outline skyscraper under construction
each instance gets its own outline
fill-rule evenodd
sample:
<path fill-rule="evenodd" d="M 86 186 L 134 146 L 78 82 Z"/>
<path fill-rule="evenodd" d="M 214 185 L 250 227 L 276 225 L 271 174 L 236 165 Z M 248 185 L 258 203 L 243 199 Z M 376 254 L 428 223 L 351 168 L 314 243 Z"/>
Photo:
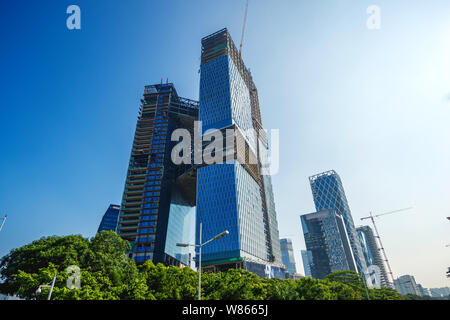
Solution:
<path fill-rule="evenodd" d="M 202 265 L 206 270 L 217 271 L 233 268 L 243 268 L 264 277 L 282 277 L 283 271 L 277 222 L 270 175 L 264 174 L 263 167 L 268 156 L 268 141 L 265 133 L 259 130 L 262 126 L 257 90 L 249 71 L 245 66 L 240 54 L 236 48 L 227 29 L 223 29 L 202 39 L 200 78 L 199 119 L 202 125 L 201 134 L 206 135 L 207 131 L 234 132 L 234 148 L 227 148 L 224 153 L 231 156 L 226 163 L 204 164 L 197 169 L 197 180 L 196 235 L 199 239 L 199 222 L 203 225 L 202 239 L 208 239 L 225 230 L 229 230 L 229 235 L 206 245 L 202 250 Z M 245 152 L 240 154 L 238 146 L 245 147 Z"/>
<path fill-rule="evenodd" d="M 368 268 L 373 265 L 378 267 L 379 269 L 380 284 L 383 286 L 390 287 L 389 280 L 383 260 L 380 253 L 380 249 L 377 243 L 376 238 L 372 229 L 368 226 L 361 226 L 356 229 L 360 242 L 361 242 L 361 246 L 366 262 Z M 373 286 L 377 283 L 372 282 Z"/>
<path fill-rule="evenodd" d="M 181 266 L 189 264 L 189 255 L 188 248 L 177 247 L 176 243 L 190 241 L 189 224 L 194 221 L 195 209 L 195 175 L 192 165 L 188 164 L 175 165 L 171 159 L 171 151 L 176 142 L 171 142 L 171 134 L 175 129 L 184 128 L 193 134 L 194 122 L 198 116 L 198 102 L 179 97 L 172 83 L 161 84 L 146 86 L 140 108 L 129 164 L 117 228 L 118 234 L 132 244 L 130 255 L 139 263 L 151 260 L 155 263 L 161 262 L 167 265 L 174 265 Z"/>

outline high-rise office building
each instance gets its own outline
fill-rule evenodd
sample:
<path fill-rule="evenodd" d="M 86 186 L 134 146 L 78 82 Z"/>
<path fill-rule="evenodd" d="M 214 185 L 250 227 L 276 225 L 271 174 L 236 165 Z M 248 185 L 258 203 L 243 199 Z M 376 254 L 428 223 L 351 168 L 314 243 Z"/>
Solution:
<path fill-rule="evenodd" d="M 312 190 L 314 202 L 317 211 L 328 209 L 333 210 L 342 217 L 345 225 L 353 253 L 357 266 L 357 272 L 365 274 L 366 270 L 366 264 L 359 239 L 357 235 L 350 209 L 347 200 L 341 180 L 338 174 L 333 169 L 310 177 L 310 185 Z"/>
<path fill-rule="evenodd" d="M 105 230 L 109 230 L 116 231 L 118 220 L 119 213 L 120 209 L 120 206 L 112 204 L 108 207 L 108 208 L 103 216 L 99 226 L 97 232 L 98 233 Z"/>
<path fill-rule="evenodd" d="M 300 217 L 307 251 L 306 256 L 310 271 L 312 277 L 322 279 L 332 272 L 350 270 L 356 271 L 356 264 L 350 244 L 343 217 L 332 210 L 323 210 L 318 212 L 302 215 Z"/>
<path fill-rule="evenodd" d="M 359 239 L 361 243 L 361 246 L 365 259 L 368 268 L 372 265 L 378 267 L 380 280 L 379 280 L 381 285 L 390 287 L 389 280 L 383 260 L 380 253 L 380 249 L 376 241 L 376 239 L 372 229 L 368 226 L 361 226 L 356 229 Z M 377 283 L 373 282 L 371 283 L 374 285 Z"/>
<path fill-rule="evenodd" d="M 305 277 L 312 276 L 311 268 L 312 256 L 312 252 L 310 251 L 305 250 L 301 250 L 301 255 L 304 269 Z"/>
<path fill-rule="evenodd" d="M 419 289 L 415 280 L 414 276 L 408 275 L 404 275 L 399 277 L 395 281 L 396 286 L 399 293 L 404 295 L 409 294 L 413 294 L 419 296 L 420 294 Z"/>
<path fill-rule="evenodd" d="M 282 259 L 283 264 L 287 267 L 287 270 L 290 275 L 295 275 L 293 274 L 297 273 L 293 249 L 292 240 L 288 238 L 282 238 L 284 239 L 280 239 L 280 244 Z"/>
<path fill-rule="evenodd" d="M 202 39 L 200 75 L 199 119 L 202 123 L 201 135 L 206 134 L 208 130 L 217 130 L 222 133 L 233 132 L 234 148 L 226 149 L 227 162 L 222 164 L 214 163 L 199 168 L 197 172 L 197 218 L 196 238 L 199 238 L 199 222 L 203 225 L 202 239 L 208 239 L 228 229 L 229 235 L 206 245 L 202 250 L 202 266 L 211 271 L 216 271 L 239 267 L 253 272 L 261 276 L 279 276 L 283 275 L 278 229 L 270 175 L 262 174 L 262 164 L 268 155 L 268 142 L 265 133 L 261 131 L 262 127 L 257 90 L 249 71 L 245 66 L 239 52 L 236 48 L 227 29 L 223 29 Z M 245 149 L 244 153 L 238 153 L 239 145 Z"/>
<path fill-rule="evenodd" d="M 430 296 L 436 298 L 450 298 L 450 288 L 448 287 L 443 287 L 441 288 L 431 288 L 429 289 L 430 293 Z"/>
<path fill-rule="evenodd" d="M 189 248 L 177 247 L 176 244 L 190 241 L 189 224 L 195 217 L 195 171 L 192 164 L 185 164 L 175 165 L 171 158 L 172 149 L 179 142 L 171 141 L 172 132 L 176 129 L 183 128 L 194 134 L 194 122 L 198 116 L 198 102 L 179 97 L 172 83 L 160 84 L 146 86 L 140 108 L 128 169 L 118 225 L 118 234 L 132 243 L 132 249 L 130 254 L 138 264 L 151 259 L 155 264 L 160 262 L 169 265 L 189 265 Z"/>
<path fill-rule="evenodd" d="M 419 295 L 420 293 L 420 296 L 426 297 L 430 297 L 430 293 L 428 288 L 424 288 L 421 284 L 417 284 Z"/>

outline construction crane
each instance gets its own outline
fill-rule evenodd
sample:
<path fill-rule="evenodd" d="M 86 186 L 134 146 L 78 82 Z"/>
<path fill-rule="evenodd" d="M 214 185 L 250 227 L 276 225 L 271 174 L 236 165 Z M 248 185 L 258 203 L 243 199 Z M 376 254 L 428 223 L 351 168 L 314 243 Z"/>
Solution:
<path fill-rule="evenodd" d="M 1 231 L 3 227 L 7 217 L 7 215 L 5 215 L 0 226 L 0 231 Z"/>
<path fill-rule="evenodd" d="M 383 259 L 386 263 L 388 270 L 389 273 L 392 279 L 392 283 L 394 286 L 396 290 L 398 290 L 397 286 L 395 283 L 394 277 L 387 257 L 386 253 L 382 244 L 381 239 L 376 226 L 374 217 L 375 218 L 386 215 L 404 211 L 412 209 L 412 207 L 407 207 L 409 208 L 405 208 L 397 210 L 387 212 L 375 215 L 373 215 L 370 211 L 369 216 L 361 218 L 361 220 L 370 219 L 371 219 L 374 229 L 380 245 L 380 249 L 378 250 L 381 250 L 383 255 Z"/>
<path fill-rule="evenodd" d="M 242 48 L 243 44 L 244 35 L 245 31 L 247 17 L 248 7 L 248 0 L 246 0 L 246 4 L 244 16 L 244 20 L 243 25 L 241 39 L 239 51 L 239 57 L 241 57 Z"/>

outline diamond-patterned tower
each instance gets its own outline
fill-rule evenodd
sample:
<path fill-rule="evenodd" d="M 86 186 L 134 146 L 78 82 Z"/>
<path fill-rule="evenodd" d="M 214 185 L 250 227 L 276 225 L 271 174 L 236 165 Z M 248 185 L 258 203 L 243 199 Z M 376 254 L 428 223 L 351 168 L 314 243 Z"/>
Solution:
<path fill-rule="evenodd" d="M 367 267 L 361 246 L 354 224 L 350 209 L 340 177 L 333 169 L 310 177 L 309 179 L 315 205 L 317 211 L 326 210 L 333 210 L 343 218 L 354 257 L 356 261 L 358 272 L 365 273 Z"/>

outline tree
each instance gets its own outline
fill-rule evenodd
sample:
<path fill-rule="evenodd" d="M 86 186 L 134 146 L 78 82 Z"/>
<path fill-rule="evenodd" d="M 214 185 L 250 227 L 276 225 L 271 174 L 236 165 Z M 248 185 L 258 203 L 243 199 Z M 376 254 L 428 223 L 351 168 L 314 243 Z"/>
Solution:
<path fill-rule="evenodd" d="M 325 279 L 326 279 L 332 282 L 337 282 L 345 284 L 350 286 L 356 289 L 363 289 L 364 287 L 363 277 L 354 271 L 347 270 L 349 271 L 336 271 L 331 273 L 327 275 Z"/>
<path fill-rule="evenodd" d="M 269 279 L 265 278 L 261 280 L 264 286 L 265 290 L 265 300 L 296 300 L 300 299 L 298 294 L 296 290 L 296 284 L 295 280 L 289 279 L 284 280 L 275 278 Z"/>
<path fill-rule="evenodd" d="M 385 287 L 379 287 L 381 288 L 369 289 L 369 294 L 371 299 L 374 300 L 404 300 L 405 298 L 395 290 L 391 288 Z"/>
<path fill-rule="evenodd" d="M 202 276 L 202 298 L 213 300 L 261 300 L 265 298 L 265 293 L 264 286 L 260 279 L 256 274 L 240 269 L 229 269 L 229 271 L 217 273 L 204 273 Z"/>
<path fill-rule="evenodd" d="M 52 295 L 52 299 L 141 299 L 146 298 L 147 287 L 135 264 L 134 260 L 128 258 L 125 254 L 130 245 L 113 231 L 103 231 L 90 240 L 80 236 L 50 237 L 44 237 L 20 248 L 14 249 L 0 260 L 0 276 L 3 281 L 0 285 L 0 292 L 5 294 L 14 295 L 28 299 L 36 298 L 35 292 L 39 285 L 46 284 L 52 281 L 53 277 L 57 273 L 55 285 Z M 66 285 L 69 275 L 65 269 L 73 264 L 80 268 L 82 285 L 80 289 L 68 289 Z M 48 292 L 48 288 L 43 288 L 39 299 L 44 299 Z"/>
<path fill-rule="evenodd" d="M 52 295 L 53 300 L 116 300 L 120 299 L 135 300 L 142 299 L 175 300 L 193 300 L 198 298 L 198 273 L 189 268 L 167 267 L 161 264 L 154 265 L 150 260 L 137 267 L 133 259 L 128 258 L 126 253 L 130 248 L 130 244 L 111 231 L 103 231 L 90 240 L 77 235 L 62 237 L 55 236 L 42 238 L 18 249 L 14 249 L 0 260 L 0 293 L 15 295 L 28 299 L 46 299 L 50 289 L 42 288 L 42 294 L 36 297 L 35 292 L 39 285 L 50 283 L 56 274 L 55 286 Z M 308 277 L 296 280 L 288 279 L 260 279 L 256 274 L 240 269 L 231 269 L 225 272 L 215 273 L 202 273 L 202 299 L 217 300 L 358 300 L 367 299 L 364 283 L 360 275 L 353 271 L 345 271 L 333 272 L 324 279 L 315 279 Z M 402 296 L 392 289 L 383 287 L 378 289 L 367 289 L 371 299 L 383 300 L 420 299 L 416 296 Z M 78 265 L 81 277 L 81 285 L 79 289 L 68 289 L 67 280 L 74 275 L 68 273 L 67 266 Z"/>
<path fill-rule="evenodd" d="M 196 272 L 189 268 L 166 267 L 160 263 L 155 266 L 151 261 L 146 261 L 140 268 L 143 278 L 146 283 L 148 290 L 147 296 L 151 299 L 154 298 L 160 300 L 193 300 L 197 298 L 198 292 L 198 275 Z"/>

